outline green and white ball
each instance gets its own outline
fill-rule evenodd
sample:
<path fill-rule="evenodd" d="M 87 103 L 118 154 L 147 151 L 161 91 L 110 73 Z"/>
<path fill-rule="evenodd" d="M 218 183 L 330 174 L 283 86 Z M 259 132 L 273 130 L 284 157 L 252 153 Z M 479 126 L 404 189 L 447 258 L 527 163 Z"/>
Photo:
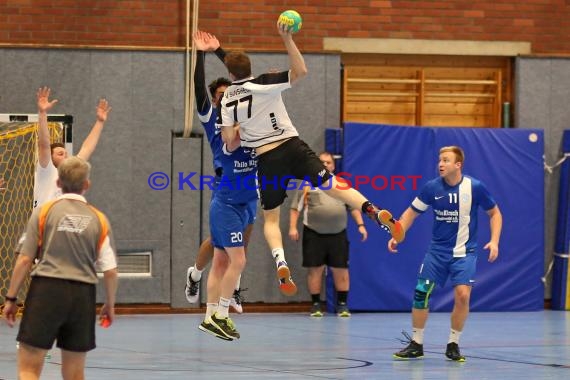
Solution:
<path fill-rule="evenodd" d="M 294 10 L 286 10 L 280 14 L 279 19 L 281 23 L 289 26 L 289 30 L 293 33 L 297 32 L 301 29 L 302 25 L 302 18 L 300 14 Z"/>

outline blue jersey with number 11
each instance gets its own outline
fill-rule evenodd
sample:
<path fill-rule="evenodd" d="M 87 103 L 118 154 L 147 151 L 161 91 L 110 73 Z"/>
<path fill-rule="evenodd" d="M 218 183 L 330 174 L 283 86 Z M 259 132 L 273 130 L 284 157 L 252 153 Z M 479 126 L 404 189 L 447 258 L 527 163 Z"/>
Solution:
<path fill-rule="evenodd" d="M 419 213 L 425 212 L 430 206 L 433 208 L 434 220 L 430 252 L 445 254 L 451 254 L 455 257 L 464 257 L 466 253 L 475 251 L 477 244 L 476 238 L 478 206 L 487 211 L 495 207 L 496 203 L 483 183 L 475 178 L 464 175 L 460 183 L 454 186 L 450 186 L 440 177 L 431 180 L 424 185 L 419 194 L 413 201 L 411 206 L 413 210 Z"/>

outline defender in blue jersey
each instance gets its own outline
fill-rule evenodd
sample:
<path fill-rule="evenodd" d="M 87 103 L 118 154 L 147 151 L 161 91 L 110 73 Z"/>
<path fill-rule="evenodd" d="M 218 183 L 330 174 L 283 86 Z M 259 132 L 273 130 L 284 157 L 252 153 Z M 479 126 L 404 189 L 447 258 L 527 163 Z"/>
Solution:
<path fill-rule="evenodd" d="M 221 160 L 223 171 L 222 177 L 216 186 L 210 208 L 210 232 L 214 250 L 213 264 L 208 277 L 207 311 L 205 319 L 198 328 L 203 331 L 210 333 L 222 339 L 229 340 L 239 339 L 240 336 L 229 316 L 229 308 L 234 286 L 246 265 L 244 232 L 247 226 L 254 223 L 256 209 L 251 207 L 252 202 L 257 202 L 258 197 L 256 175 L 257 161 L 253 150 L 238 146 L 234 151 L 230 151 L 227 145 L 224 145 Z"/>
<path fill-rule="evenodd" d="M 213 156 L 213 166 L 216 176 L 215 182 L 219 181 L 223 173 L 222 162 L 222 148 L 223 144 L 219 126 L 216 126 L 217 112 L 216 105 L 226 89 L 231 83 L 227 78 L 219 78 L 210 83 L 208 87 L 212 101 L 208 97 L 208 92 L 205 82 L 205 51 L 213 51 L 223 63 L 225 53 L 216 37 L 204 32 L 198 31 L 193 37 L 198 49 L 194 77 L 196 101 L 198 116 L 208 140 Z M 187 279 L 185 289 L 185 294 L 189 303 L 194 303 L 198 301 L 199 297 L 201 276 L 203 271 L 212 259 L 215 250 L 209 237 L 202 242 L 194 265 L 187 269 Z M 239 313 L 243 312 L 240 284 L 240 279 L 238 279 L 230 305 Z M 253 218 L 244 231 L 245 242 L 247 243 L 253 229 Z M 255 216 L 257 208 L 257 200 L 250 202 L 249 211 Z"/>
<path fill-rule="evenodd" d="M 470 295 L 476 270 L 477 250 L 476 234 L 478 221 L 477 214 L 479 207 L 486 211 L 490 218 L 491 239 L 483 248 L 490 250 L 488 261 L 493 262 L 498 258 L 498 248 L 502 224 L 502 216 L 498 206 L 483 183 L 475 178 L 463 175 L 464 153 L 460 147 L 448 146 L 440 149 L 439 162 L 439 177 L 430 181 L 424 185 L 419 194 L 401 216 L 400 221 L 404 229 L 408 230 L 417 216 L 425 212 L 431 206 L 433 210 L 434 222 L 431 242 L 419 272 L 414 298 L 412 312 L 413 335 L 408 346 L 393 355 L 397 359 L 413 359 L 423 357 L 423 335 L 428 316 L 428 300 L 435 285 L 443 286 L 449 277 L 454 287 L 454 308 L 451 315 L 451 330 L 445 355 L 448 359 L 462 362 L 466 360 L 459 350 L 459 339 L 469 312 Z M 390 252 L 396 252 L 397 242 L 392 238 L 387 245 Z"/>

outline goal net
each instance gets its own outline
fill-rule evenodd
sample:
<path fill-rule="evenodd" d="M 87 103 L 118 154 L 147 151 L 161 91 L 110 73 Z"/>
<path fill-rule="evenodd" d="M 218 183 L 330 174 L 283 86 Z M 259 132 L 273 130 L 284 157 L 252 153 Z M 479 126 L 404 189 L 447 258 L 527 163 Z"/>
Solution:
<path fill-rule="evenodd" d="M 5 295 L 8 289 L 13 267 L 16 257 L 14 251 L 15 245 L 25 229 L 26 224 L 33 208 L 34 171 L 37 160 L 37 115 L 18 115 L 0 114 L 0 177 L 4 180 L 0 194 L 0 294 Z M 52 142 L 64 142 L 70 150 L 72 117 L 65 115 L 49 115 L 48 120 L 48 126 Z M 18 296 L 19 304 L 23 302 L 29 283 L 29 279 Z"/>

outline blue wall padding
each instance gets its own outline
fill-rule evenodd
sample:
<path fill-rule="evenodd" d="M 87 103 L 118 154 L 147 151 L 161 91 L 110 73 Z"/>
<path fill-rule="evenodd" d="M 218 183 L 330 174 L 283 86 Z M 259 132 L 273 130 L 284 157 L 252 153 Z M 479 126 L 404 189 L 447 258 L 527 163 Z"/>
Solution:
<path fill-rule="evenodd" d="M 560 167 L 559 196 L 556 230 L 555 247 L 554 249 L 555 253 L 553 267 L 552 290 L 552 297 L 551 304 L 553 309 L 562 310 L 570 310 L 570 295 L 568 291 L 570 284 L 570 278 L 568 268 L 568 264 L 569 260 L 567 256 L 570 251 L 570 159 L 566 159 Z M 563 134 L 562 147 L 563 154 L 570 154 L 570 130 L 565 130 Z"/>
<path fill-rule="evenodd" d="M 492 264 L 487 261 L 488 251 L 482 249 L 489 240 L 489 218 L 483 210 L 479 214 L 479 254 L 477 275 L 471 298 L 471 309 L 475 311 L 526 311 L 543 309 L 544 291 L 541 279 L 544 268 L 544 179 L 543 163 L 544 145 L 543 130 L 534 129 L 438 128 L 393 126 L 347 123 L 344 128 L 344 171 L 354 185 L 357 175 L 361 183 L 367 178 L 376 178 L 375 184 L 361 184 L 358 189 L 375 204 L 388 209 L 398 217 L 410 204 L 423 184 L 438 175 L 437 164 L 440 146 L 459 145 L 464 149 L 466 157 L 464 172 L 484 182 L 496 200 L 502 212 L 504 221 L 498 260 Z M 417 219 L 396 255 L 387 251 L 388 234 L 381 230 L 371 221 L 366 221 L 369 237 L 367 242 L 361 243 L 354 223 L 349 223 L 351 288 L 349 295 L 349 308 L 355 311 L 409 311 L 411 307 L 417 273 L 431 238 L 433 214 L 431 208 Z M 429 308 L 435 311 L 450 311 L 453 305 L 453 292 L 450 286 L 434 289 Z"/>

